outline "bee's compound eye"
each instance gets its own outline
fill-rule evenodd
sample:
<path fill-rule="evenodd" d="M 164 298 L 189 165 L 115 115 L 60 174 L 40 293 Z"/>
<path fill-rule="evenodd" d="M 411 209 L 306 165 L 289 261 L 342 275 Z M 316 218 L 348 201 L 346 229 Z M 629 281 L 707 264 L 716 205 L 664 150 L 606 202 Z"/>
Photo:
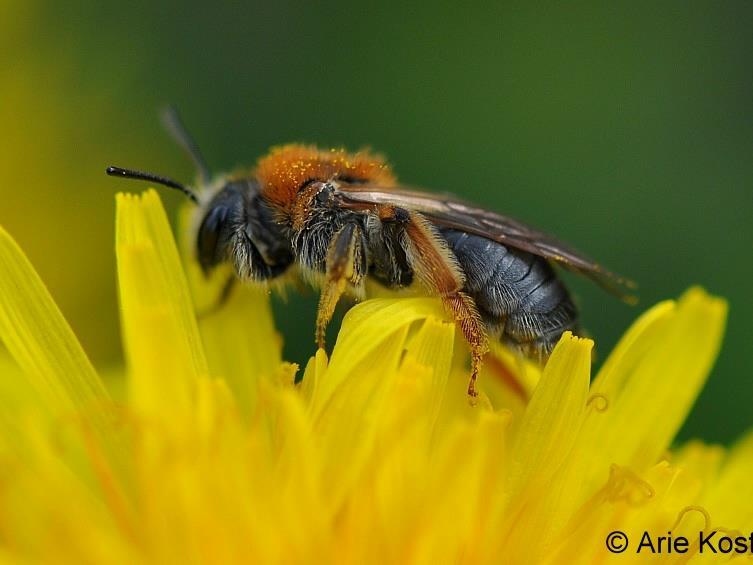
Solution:
<path fill-rule="evenodd" d="M 325 186 L 316 194 L 315 199 L 318 204 L 323 205 L 328 203 L 330 199 L 330 190 Z"/>
<path fill-rule="evenodd" d="M 206 272 L 222 260 L 220 246 L 221 233 L 230 214 L 230 209 L 225 206 L 216 206 L 210 210 L 202 222 L 199 230 L 197 243 L 198 257 L 202 269 Z"/>

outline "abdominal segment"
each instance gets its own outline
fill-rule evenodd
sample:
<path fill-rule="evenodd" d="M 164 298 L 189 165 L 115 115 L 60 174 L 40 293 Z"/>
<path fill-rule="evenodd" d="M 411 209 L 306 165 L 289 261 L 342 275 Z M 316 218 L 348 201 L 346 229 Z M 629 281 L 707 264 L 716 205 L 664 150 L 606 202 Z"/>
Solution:
<path fill-rule="evenodd" d="M 482 237 L 451 229 L 441 229 L 441 233 L 454 253 L 466 277 L 465 290 L 475 301 L 480 313 L 491 332 L 499 335 L 504 342 L 520 350 L 529 357 L 541 360 L 546 359 L 565 330 L 578 331 L 578 315 L 577 310 L 567 290 L 548 261 L 538 256 L 502 245 Z"/>

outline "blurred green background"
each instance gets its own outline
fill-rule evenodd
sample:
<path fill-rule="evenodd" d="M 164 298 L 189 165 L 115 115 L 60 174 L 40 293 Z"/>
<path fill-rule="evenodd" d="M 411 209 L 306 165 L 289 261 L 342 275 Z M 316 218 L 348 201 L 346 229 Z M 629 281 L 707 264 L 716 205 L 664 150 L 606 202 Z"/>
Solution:
<path fill-rule="evenodd" d="M 137 0 L 133 2 L 1 2 L 0 7 L 0 220 L 28 253 L 98 366 L 109 367 L 120 362 L 113 250 L 114 192 L 146 188 L 104 177 L 105 164 L 141 167 L 188 181 L 194 177 L 190 164 L 159 127 L 158 109 L 167 103 L 176 104 L 217 172 L 253 162 L 269 145 L 298 140 L 354 147 L 368 145 L 386 154 L 404 182 L 455 193 L 548 230 L 640 282 L 641 304 L 636 310 L 616 301 L 586 281 L 573 280 L 588 330 L 597 340 L 601 360 L 640 310 L 698 283 L 731 301 L 728 332 L 718 364 L 681 436 L 728 442 L 753 424 L 753 295 L 753 31 L 752 2 L 669 2 L 583 3 L 542 7 L 532 3 L 389 5 L 370 8 L 355 2 L 251 2 L 242 7 Z M 301 362 L 313 351 L 314 295 L 275 305 L 288 357 Z M 181 201 L 178 194 L 162 195 L 174 213 Z"/>

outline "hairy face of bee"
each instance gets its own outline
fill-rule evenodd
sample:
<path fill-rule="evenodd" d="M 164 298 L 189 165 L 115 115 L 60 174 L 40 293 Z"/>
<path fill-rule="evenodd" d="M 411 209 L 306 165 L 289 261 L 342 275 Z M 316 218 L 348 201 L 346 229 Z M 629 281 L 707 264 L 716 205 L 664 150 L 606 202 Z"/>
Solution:
<path fill-rule="evenodd" d="M 272 212 L 260 197 L 258 183 L 251 179 L 230 181 L 211 199 L 206 207 L 198 230 L 196 242 L 198 261 L 206 274 L 219 264 L 227 261 L 231 262 L 240 278 L 256 280 L 266 280 L 282 274 L 290 265 L 293 259 L 291 251 L 278 226 L 272 219 Z"/>

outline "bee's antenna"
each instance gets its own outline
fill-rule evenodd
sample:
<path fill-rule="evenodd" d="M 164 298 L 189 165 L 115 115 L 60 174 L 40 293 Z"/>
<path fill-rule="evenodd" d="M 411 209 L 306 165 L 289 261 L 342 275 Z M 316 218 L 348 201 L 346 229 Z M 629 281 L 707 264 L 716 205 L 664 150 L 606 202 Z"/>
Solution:
<path fill-rule="evenodd" d="M 111 176 L 141 180 L 152 182 L 179 190 L 191 199 L 194 203 L 198 204 L 199 200 L 196 194 L 184 185 L 169 178 L 151 173 L 121 168 L 119 167 L 111 166 L 106 169 L 107 174 Z"/>
<path fill-rule="evenodd" d="M 163 125 L 171 136 L 191 159 L 198 172 L 201 183 L 205 185 L 208 184 L 211 176 L 209 168 L 194 139 L 188 132 L 176 108 L 172 106 L 168 106 L 161 111 L 161 117 Z"/>

